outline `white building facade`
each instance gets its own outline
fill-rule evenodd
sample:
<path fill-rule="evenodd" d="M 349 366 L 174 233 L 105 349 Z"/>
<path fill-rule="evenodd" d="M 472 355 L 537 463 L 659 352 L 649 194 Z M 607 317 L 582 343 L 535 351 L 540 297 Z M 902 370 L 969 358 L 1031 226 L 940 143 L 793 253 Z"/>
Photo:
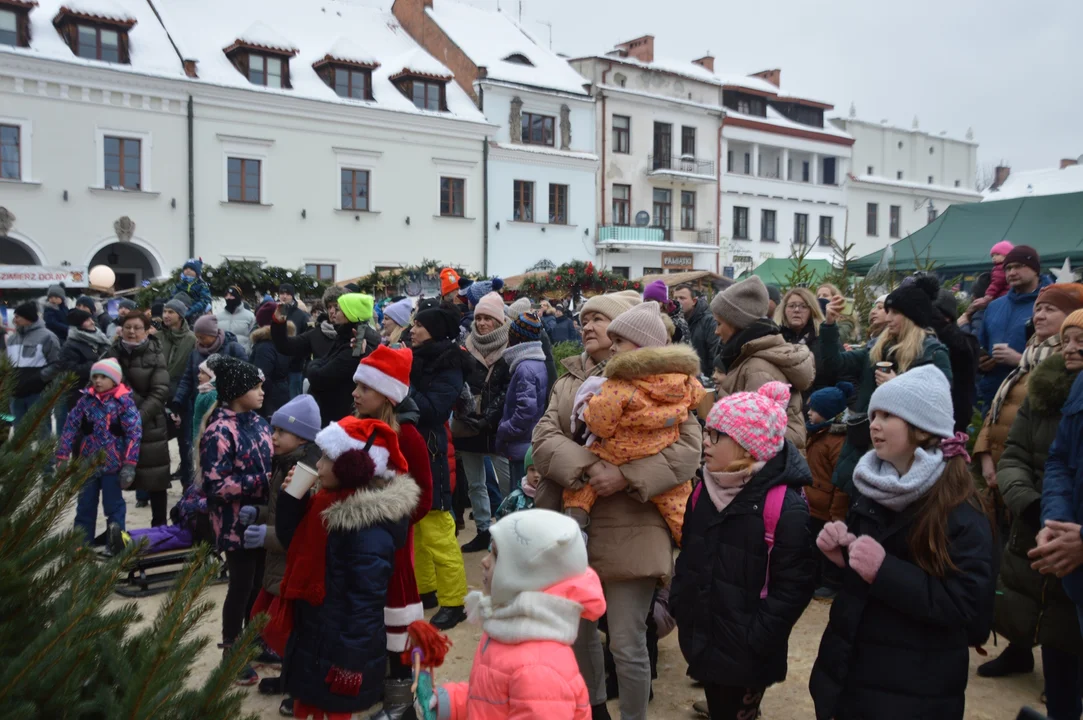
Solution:
<path fill-rule="evenodd" d="M 924 227 L 952 204 L 981 201 L 975 186 L 978 145 L 969 129 L 965 139 L 951 138 L 945 133 L 934 134 L 919 130 L 916 117 L 912 128 L 908 129 L 857 119 L 851 107 L 851 117 L 831 119 L 831 124 L 854 138 L 852 168 L 846 180 L 846 200 L 850 217 L 845 242 L 855 245 L 851 255 L 858 257 L 878 250 Z"/>

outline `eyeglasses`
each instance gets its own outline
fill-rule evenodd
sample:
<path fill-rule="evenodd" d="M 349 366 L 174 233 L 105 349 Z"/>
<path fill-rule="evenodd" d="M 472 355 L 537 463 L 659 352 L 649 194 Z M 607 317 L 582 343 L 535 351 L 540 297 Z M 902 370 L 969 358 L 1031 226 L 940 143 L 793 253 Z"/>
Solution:
<path fill-rule="evenodd" d="M 806 311 L 810 309 L 806 304 L 802 303 L 789 303 L 784 307 L 788 310 L 795 311 Z"/>
<path fill-rule="evenodd" d="M 704 428 L 703 433 L 703 444 L 706 446 L 710 446 L 718 443 L 721 438 L 726 437 L 726 434 L 711 428 Z"/>

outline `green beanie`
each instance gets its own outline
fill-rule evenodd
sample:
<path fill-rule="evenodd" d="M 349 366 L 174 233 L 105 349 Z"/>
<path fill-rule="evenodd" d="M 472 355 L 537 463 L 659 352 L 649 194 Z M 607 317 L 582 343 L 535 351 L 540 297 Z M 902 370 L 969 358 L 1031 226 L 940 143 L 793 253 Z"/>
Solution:
<path fill-rule="evenodd" d="M 524 471 L 528 469 L 534 465 L 532 446 L 529 446 L 523 459 Z"/>
<path fill-rule="evenodd" d="M 345 315 L 348 320 L 353 323 L 367 322 L 373 317 L 375 299 L 371 295 L 360 293 L 345 294 L 338 298 L 338 305 L 340 309 Z"/>

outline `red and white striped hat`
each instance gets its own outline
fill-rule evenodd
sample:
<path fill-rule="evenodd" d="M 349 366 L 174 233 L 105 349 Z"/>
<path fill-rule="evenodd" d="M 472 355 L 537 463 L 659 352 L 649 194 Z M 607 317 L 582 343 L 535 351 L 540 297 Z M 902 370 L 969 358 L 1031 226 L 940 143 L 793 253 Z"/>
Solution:
<path fill-rule="evenodd" d="M 409 390 L 410 374 L 412 366 L 412 352 L 409 348 L 394 349 L 381 345 L 361 361 L 352 379 L 374 389 L 397 405 L 407 397 Z"/>

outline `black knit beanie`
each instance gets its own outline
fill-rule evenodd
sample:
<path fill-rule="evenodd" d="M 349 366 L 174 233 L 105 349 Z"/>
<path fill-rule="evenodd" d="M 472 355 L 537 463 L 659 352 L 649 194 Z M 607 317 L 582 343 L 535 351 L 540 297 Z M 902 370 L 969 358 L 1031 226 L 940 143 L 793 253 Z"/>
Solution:
<path fill-rule="evenodd" d="M 215 383 L 217 391 L 219 405 L 224 406 L 242 396 L 264 381 L 260 369 L 251 364 L 229 356 L 220 356 L 212 366 L 215 373 Z"/>
<path fill-rule="evenodd" d="M 456 310 L 443 303 L 441 306 L 420 311 L 415 316 L 415 321 L 427 330 L 433 340 L 442 340 L 457 337 L 459 330 L 459 323 L 460 317 Z"/>
<path fill-rule="evenodd" d="M 24 318 L 32 323 L 38 321 L 39 317 L 39 313 L 37 304 L 31 301 L 20 304 L 16 307 L 14 313 L 16 316 Z"/>
<path fill-rule="evenodd" d="M 901 286 L 888 295 L 885 301 L 884 308 L 902 314 L 921 328 L 926 328 L 931 326 L 933 322 L 933 303 L 939 293 L 939 283 L 935 277 L 929 276 L 922 276 L 915 279 L 911 283 Z"/>

